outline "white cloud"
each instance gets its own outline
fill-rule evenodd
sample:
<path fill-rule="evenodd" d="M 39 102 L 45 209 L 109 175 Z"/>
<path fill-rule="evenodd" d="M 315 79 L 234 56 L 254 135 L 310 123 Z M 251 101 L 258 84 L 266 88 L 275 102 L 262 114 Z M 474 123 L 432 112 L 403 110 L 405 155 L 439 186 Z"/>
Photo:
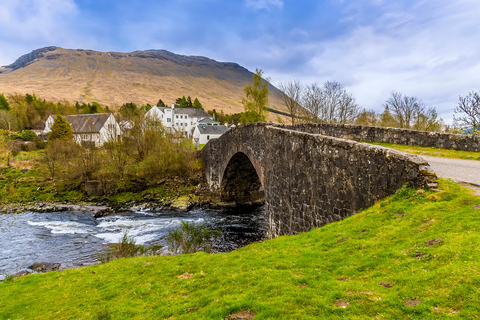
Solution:
<path fill-rule="evenodd" d="M 0 65 L 13 62 L 12 60 L 23 54 L 40 46 L 53 45 L 58 45 L 69 41 L 72 36 L 68 27 L 71 19 L 75 16 L 77 9 L 74 0 L 2 0 L 0 3 L 0 41 Z"/>
<path fill-rule="evenodd" d="M 471 90 L 479 91 L 478 76 L 480 72 L 480 43 L 477 38 L 480 28 L 477 18 L 480 14 L 480 3 L 476 1 L 463 1 L 459 2 L 437 1 L 435 6 L 428 2 L 407 11 L 389 10 L 388 6 L 382 15 L 367 24 L 354 26 L 349 32 L 330 40 L 310 44 L 309 48 L 313 56 L 302 69 L 293 74 L 288 75 L 290 79 L 301 79 L 304 84 L 316 82 L 320 84 L 328 80 L 337 80 L 356 96 L 358 102 L 362 107 L 379 111 L 383 109 L 382 105 L 393 90 L 418 97 L 431 106 L 435 106 L 441 117 L 451 122 L 453 110 L 457 103 L 459 95 L 465 95 Z M 285 74 L 279 69 L 274 70 L 273 81 L 285 81 Z"/>
<path fill-rule="evenodd" d="M 246 4 L 247 6 L 256 10 L 263 9 L 267 9 L 267 10 L 273 7 L 282 8 L 283 6 L 283 1 L 281 0 L 246 0 Z"/>

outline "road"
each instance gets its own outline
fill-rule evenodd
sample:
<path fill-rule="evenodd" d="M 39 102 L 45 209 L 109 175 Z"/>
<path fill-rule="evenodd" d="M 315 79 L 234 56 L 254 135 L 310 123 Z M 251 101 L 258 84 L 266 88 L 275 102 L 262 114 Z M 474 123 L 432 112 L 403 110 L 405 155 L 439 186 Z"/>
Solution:
<path fill-rule="evenodd" d="M 438 157 L 423 156 L 419 156 L 427 161 L 432 169 L 438 176 L 451 179 L 457 182 L 466 184 L 470 184 L 472 189 L 476 190 L 476 193 L 480 195 L 480 161 L 476 160 L 466 160 L 442 158 Z"/>

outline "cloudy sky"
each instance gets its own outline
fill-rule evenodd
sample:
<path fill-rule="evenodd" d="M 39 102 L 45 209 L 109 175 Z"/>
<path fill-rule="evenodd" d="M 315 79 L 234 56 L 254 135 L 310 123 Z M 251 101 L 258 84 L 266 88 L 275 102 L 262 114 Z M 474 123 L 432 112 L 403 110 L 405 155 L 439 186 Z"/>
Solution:
<path fill-rule="evenodd" d="M 52 45 L 67 48 L 126 52 L 149 49 L 164 49 L 178 54 L 206 56 L 215 60 L 236 62 L 252 71 L 261 68 L 274 85 L 291 80 L 300 80 L 303 84 L 322 83 L 328 80 L 338 81 L 355 96 L 358 104 L 364 108 L 380 111 L 385 100 L 395 91 L 420 98 L 428 105 L 436 107 L 442 117 L 449 122 L 459 97 L 480 89 L 480 0 L 232 0 L 0 0 L 0 65 L 10 64 L 19 56 L 38 48 Z"/>

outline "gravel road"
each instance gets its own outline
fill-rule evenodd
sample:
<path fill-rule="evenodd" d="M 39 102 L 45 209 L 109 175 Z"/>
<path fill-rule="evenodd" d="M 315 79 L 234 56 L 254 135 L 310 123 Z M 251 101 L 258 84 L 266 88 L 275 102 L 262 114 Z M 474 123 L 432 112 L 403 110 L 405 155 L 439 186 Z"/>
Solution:
<path fill-rule="evenodd" d="M 438 176 L 451 179 L 457 182 L 462 183 L 473 185 L 472 188 L 476 190 L 480 196 L 480 161 L 476 160 L 468 160 L 452 159 L 436 157 L 424 156 L 419 156 L 426 160 L 430 165 L 432 169 Z"/>

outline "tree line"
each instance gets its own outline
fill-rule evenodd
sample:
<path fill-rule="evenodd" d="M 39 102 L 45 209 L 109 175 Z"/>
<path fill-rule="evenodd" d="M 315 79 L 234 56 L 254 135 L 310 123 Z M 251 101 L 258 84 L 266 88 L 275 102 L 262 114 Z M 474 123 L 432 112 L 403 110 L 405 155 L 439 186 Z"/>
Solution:
<path fill-rule="evenodd" d="M 449 126 L 439 117 L 435 107 L 429 106 L 417 97 L 397 92 L 391 92 L 390 96 L 383 104 L 384 112 L 378 113 L 372 110 L 362 109 L 356 102 L 353 94 L 347 92 L 341 84 L 335 81 L 327 81 L 323 85 L 313 84 L 304 86 L 298 81 L 280 83 L 279 88 L 282 93 L 281 98 L 288 111 L 292 123 L 304 122 L 350 124 L 402 128 L 433 132 L 474 133 L 480 132 L 480 95 L 473 91 L 465 97 L 460 96 L 458 105 L 455 109 L 454 124 Z"/>

